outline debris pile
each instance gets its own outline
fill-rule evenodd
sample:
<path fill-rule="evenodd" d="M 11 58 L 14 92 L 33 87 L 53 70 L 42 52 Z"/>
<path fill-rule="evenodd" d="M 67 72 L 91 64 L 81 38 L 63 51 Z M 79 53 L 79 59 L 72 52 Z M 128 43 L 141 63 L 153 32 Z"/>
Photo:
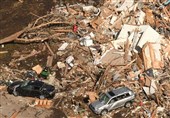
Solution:
<path fill-rule="evenodd" d="M 6 38 L 0 40 L 0 44 L 12 41 L 22 43 L 32 43 L 36 42 L 37 48 L 24 52 L 14 51 L 11 60 L 9 64 L 10 68 L 16 68 L 22 64 L 27 63 L 27 59 L 31 58 L 33 61 L 37 55 L 43 54 L 46 62 L 35 64 L 29 64 L 33 72 L 33 79 L 40 79 L 45 82 L 55 85 L 57 92 L 54 99 L 58 100 L 58 103 L 53 105 L 53 107 L 62 110 L 69 117 L 93 117 L 93 115 L 88 108 L 88 104 L 98 98 L 98 94 L 105 91 L 122 86 L 128 87 L 136 93 L 136 97 L 132 107 L 130 109 L 120 108 L 108 113 L 107 116 L 114 117 L 118 113 L 122 113 L 122 117 L 148 117 L 157 118 L 170 116 L 170 81 L 169 77 L 170 42 L 170 25 L 170 7 L 168 2 L 160 2 L 152 0 L 141 0 L 140 2 L 135 0 L 126 0 L 117 2 L 116 0 L 104 0 L 102 6 L 95 6 L 81 3 L 72 5 L 66 4 L 66 6 L 61 7 L 57 6 L 53 8 L 50 14 L 40 17 L 26 28 L 23 30 Z M 24 70 L 23 72 L 2 66 L 1 72 L 2 70 L 1 80 L 10 80 L 13 78 L 9 78 L 10 74 L 14 74 L 11 70 L 15 71 L 20 74 L 20 79 L 27 79 L 22 75 L 28 70 Z M 3 75 L 7 71 L 7 76 Z M 47 70 L 42 67 L 47 67 Z"/>

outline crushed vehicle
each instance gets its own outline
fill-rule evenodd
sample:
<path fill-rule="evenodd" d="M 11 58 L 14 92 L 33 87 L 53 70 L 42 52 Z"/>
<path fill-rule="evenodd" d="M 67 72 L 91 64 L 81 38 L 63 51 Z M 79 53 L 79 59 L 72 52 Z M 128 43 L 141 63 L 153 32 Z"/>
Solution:
<path fill-rule="evenodd" d="M 130 107 L 135 97 L 135 93 L 133 91 L 126 87 L 120 87 L 116 89 L 112 89 L 111 91 L 104 93 L 102 93 L 99 97 L 99 99 L 91 103 L 89 106 L 92 111 L 97 114 L 103 115 L 107 113 L 107 112 L 122 106 L 127 107 L 127 108 Z"/>
<path fill-rule="evenodd" d="M 21 96 L 36 97 L 42 99 L 46 99 L 44 98 L 51 99 L 55 96 L 55 87 L 51 85 L 50 85 L 38 80 L 26 80 L 24 81 L 18 81 L 14 82 L 8 86 L 7 90 L 9 94 L 12 94 L 16 96 Z"/>

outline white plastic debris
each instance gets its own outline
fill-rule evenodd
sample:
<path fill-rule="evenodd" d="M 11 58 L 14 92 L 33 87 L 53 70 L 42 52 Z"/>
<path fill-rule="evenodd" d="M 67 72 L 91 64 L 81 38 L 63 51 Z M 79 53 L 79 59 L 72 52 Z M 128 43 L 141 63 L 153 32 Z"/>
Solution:
<path fill-rule="evenodd" d="M 118 17 L 114 14 L 113 16 L 112 14 L 112 17 L 110 21 L 111 22 L 109 23 L 113 25 L 117 18 Z"/>
<path fill-rule="evenodd" d="M 84 6 L 83 9 L 83 11 L 89 12 L 92 11 L 96 13 L 98 12 L 98 9 L 96 7 L 92 6 Z"/>
<path fill-rule="evenodd" d="M 6 46 L 3 44 L 0 46 L 3 48 Z"/>
<path fill-rule="evenodd" d="M 134 4 L 134 0 L 126 0 L 122 3 L 124 4 L 120 4 L 120 2 L 115 6 L 119 7 L 115 10 L 120 11 L 127 10 L 129 8 Z"/>
<path fill-rule="evenodd" d="M 157 107 L 157 112 L 160 113 L 158 112 L 162 112 L 166 109 L 163 107 L 159 107 L 161 106 Z"/>
<path fill-rule="evenodd" d="M 95 36 L 96 35 L 92 32 L 89 34 L 91 38 L 94 38 Z"/>
<path fill-rule="evenodd" d="M 62 62 L 57 62 L 58 69 L 59 68 L 64 68 L 65 66 L 66 65 Z"/>
<path fill-rule="evenodd" d="M 145 14 L 142 10 L 136 14 L 137 20 L 137 25 L 140 25 L 144 23 L 145 18 Z"/>
<path fill-rule="evenodd" d="M 86 36 L 82 38 L 80 38 L 80 45 L 88 46 L 92 46 L 93 45 L 93 41 L 90 36 Z"/>
<path fill-rule="evenodd" d="M 66 42 L 64 43 L 60 46 L 58 50 L 61 51 L 66 49 L 69 44 L 69 43 Z"/>
<path fill-rule="evenodd" d="M 74 57 L 72 56 L 70 56 L 66 58 L 66 63 L 70 65 L 72 67 L 75 65 L 72 63 L 74 59 Z"/>

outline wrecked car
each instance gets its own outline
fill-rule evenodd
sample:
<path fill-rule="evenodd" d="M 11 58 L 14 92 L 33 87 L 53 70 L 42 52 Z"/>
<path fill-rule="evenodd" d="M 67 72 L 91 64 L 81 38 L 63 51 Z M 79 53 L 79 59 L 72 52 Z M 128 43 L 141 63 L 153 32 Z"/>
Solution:
<path fill-rule="evenodd" d="M 9 94 L 12 94 L 16 96 L 21 96 L 36 97 L 42 99 L 46 99 L 44 98 L 51 99 L 54 97 L 55 93 L 55 87 L 51 85 L 45 83 L 41 81 L 35 80 L 36 81 L 26 80 L 24 81 L 18 81 L 14 82 L 8 86 L 7 90 Z"/>
<path fill-rule="evenodd" d="M 133 91 L 126 87 L 120 87 L 116 89 L 113 89 L 110 91 L 106 93 L 102 93 L 99 98 L 99 99 L 91 103 L 89 106 L 92 111 L 97 114 L 103 115 L 107 113 L 107 112 L 117 108 L 120 107 L 124 106 L 125 107 L 130 107 L 135 97 L 135 93 Z"/>

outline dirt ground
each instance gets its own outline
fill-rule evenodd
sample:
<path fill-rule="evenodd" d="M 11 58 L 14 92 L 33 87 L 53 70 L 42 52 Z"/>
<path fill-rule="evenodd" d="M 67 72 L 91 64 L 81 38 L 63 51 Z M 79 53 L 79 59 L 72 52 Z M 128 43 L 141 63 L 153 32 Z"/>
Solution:
<path fill-rule="evenodd" d="M 62 111 L 57 109 L 58 108 L 53 108 L 49 109 L 38 107 L 30 107 L 29 104 L 31 104 L 34 100 L 34 98 L 24 97 L 18 96 L 18 97 L 11 95 L 8 94 L 4 92 L 0 92 L 0 99 L 1 103 L 0 110 L 1 115 L 0 113 L 1 118 L 10 118 L 14 113 L 18 113 L 17 118 L 57 118 L 55 117 L 62 118 L 66 118 L 65 114 Z"/>

